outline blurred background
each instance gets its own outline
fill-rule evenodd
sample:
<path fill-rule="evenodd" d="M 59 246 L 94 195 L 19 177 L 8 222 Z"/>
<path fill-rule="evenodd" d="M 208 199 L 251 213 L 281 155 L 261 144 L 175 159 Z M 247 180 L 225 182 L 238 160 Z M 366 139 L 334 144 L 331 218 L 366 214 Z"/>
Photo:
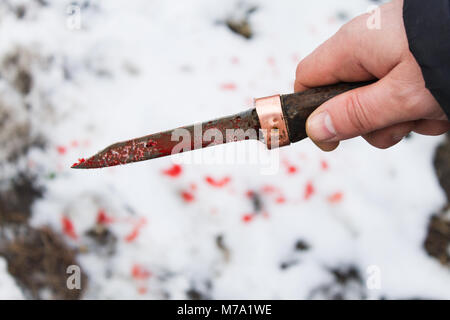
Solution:
<path fill-rule="evenodd" d="M 329 154 L 321 153 L 309 140 L 280 150 L 277 173 L 263 176 L 260 163 L 176 163 L 169 158 L 102 170 L 84 171 L 69 169 L 74 162 L 118 141 L 240 112 L 252 106 L 252 98 L 292 92 L 296 64 L 343 24 L 379 2 L 364 0 L 271 1 L 267 0 L 79 0 L 0 0 L 0 299 L 427 299 L 431 298 L 450 299 L 450 226 L 448 201 L 450 194 L 450 141 L 445 137 L 432 138 L 412 135 L 391 150 L 379 151 L 358 139 L 343 143 L 339 150 Z M 76 265 L 81 272 L 80 289 L 67 288 L 68 267 Z M 231 153 L 233 145 L 212 148 Z M 202 160 L 210 151 L 195 151 Z"/>

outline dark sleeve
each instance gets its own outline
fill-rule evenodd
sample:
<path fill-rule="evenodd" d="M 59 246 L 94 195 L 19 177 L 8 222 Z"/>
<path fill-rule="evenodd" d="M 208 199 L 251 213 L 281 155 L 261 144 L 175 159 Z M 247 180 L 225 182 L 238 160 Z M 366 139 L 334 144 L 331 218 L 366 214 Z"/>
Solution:
<path fill-rule="evenodd" d="M 404 7 L 403 12 L 406 31 L 408 37 L 410 49 L 421 67 L 427 88 L 428 88 L 444 110 L 450 120 L 450 0 L 404 0 Z"/>

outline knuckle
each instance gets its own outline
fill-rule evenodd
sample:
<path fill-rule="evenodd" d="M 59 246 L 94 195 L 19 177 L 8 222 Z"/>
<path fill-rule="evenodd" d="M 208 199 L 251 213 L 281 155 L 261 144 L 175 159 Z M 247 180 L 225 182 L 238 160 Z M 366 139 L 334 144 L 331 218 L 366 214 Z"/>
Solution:
<path fill-rule="evenodd" d="M 357 131 L 358 133 L 362 134 L 370 131 L 373 126 L 369 116 L 367 108 L 361 103 L 360 95 L 355 92 L 349 94 L 346 99 L 345 106 L 345 112 L 349 122 L 353 129 Z"/>
<path fill-rule="evenodd" d="M 296 80 L 300 80 L 302 75 L 302 72 L 304 68 L 304 60 L 303 60 L 299 62 L 296 69 Z"/>

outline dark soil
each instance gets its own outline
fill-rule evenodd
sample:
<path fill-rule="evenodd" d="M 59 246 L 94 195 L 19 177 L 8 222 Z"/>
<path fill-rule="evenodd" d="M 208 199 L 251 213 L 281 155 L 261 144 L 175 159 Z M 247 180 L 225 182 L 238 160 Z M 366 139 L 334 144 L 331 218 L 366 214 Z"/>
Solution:
<path fill-rule="evenodd" d="M 30 216 L 30 208 L 34 200 L 42 196 L 42 190 L 34 185 L 34 179 L 24 175 L 20 175 L 13 180 L 9 189 L 0 193 L 0 228 L 5 226 L 26 224 Z"/>
<path fill-rule="evenodd" d="M 26 232 L 21 233 L 15 237 L 14 241 L 9 242 L 0 248 L 0 254 L 8 261 L 8 270 L 25 292 L 26 296 L 36 299 L 48 298 L 53 299 L 79 299 L 81 296 L 86 285 L 87 280 L 85 275 L 81 272 L 81 290 L 68 290 L 66 283 L 70 274 L 67 274 L 67 268 L 72 265 L 77 265 L 75 250 L 68 248 L 59 235 L 56 234 L 48 228 L 37 229 L 27 228 Z"/>
<path fill-rule="evenodd" d="M 438 259 L 442 264 L 450 266 L 450 257 L 448 249 L 450 245 L 450 220 L 445 218 L 443 214 L 439 214 L 432 217 L 429 224 L 428 229 L 428 233 L 425 241 L 424 246 L 427 252 L 432 256 Z"/>
<path fill-rule="evenodd" d="M 36 299 L 48 298 L 57 299 L 80 299 L 86 284 L 86 276 L 81 273 L 81 290 L 71 290 L 67 288 L 66 282 L 70 274 L 65 273 L 69 265 L 77 265 L 76 258 L 76 252 L 68 246 L 60 236 L 48 228 L 34 229 L 27 223 L 31 215 L 31 207 L 34 201 L 42 196 L 42 190 L 36 186 L 34 179 L 22 173 L 13 181 L 8 189 L 0 192 L 0 255 L 7 260 L 9 272 L 24 291 L 26 297 Z"/>
<path fill-rule="evenodd" d="M 450 205 L 450 138 L 447 134 L 447 139 L 438 149 L 435 155 L 434 163 L 437 176 L 442 187 L 447 196 L 447 205 L 443 208 L 441 212 L 433 216 L 430 220 L 427 235 L 424 244 L 424 246 L 428 254 L 436 258 L 444 265 L 450 266 L 450 219 L 449 215 Z"/>

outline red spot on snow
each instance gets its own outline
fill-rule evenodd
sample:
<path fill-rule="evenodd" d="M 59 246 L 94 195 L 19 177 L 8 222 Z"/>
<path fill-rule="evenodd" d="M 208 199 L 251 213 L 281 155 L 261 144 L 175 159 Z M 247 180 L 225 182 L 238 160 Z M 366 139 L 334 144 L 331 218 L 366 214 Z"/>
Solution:
<path fill-rule="evenodd" d="M 138 289 L 138 293 L 142 295 L 146 294 L 148 290 L 146 287 L 139 287 Z"/>
<path fill-rule="evenodd" d="M 237 85 L 234 83 L 225 83 L 220 86 L 221 90 L 228 91 L 235 91 L 237 89 Z"/>
<path fill-rule="evenodd" d="M 169 176 L 173 178 L 175 178 L 181 175 L 182 171 L 182 167 L 180 165 L 176 164 L 175 164 L 170 168 L 165 170 L 164 169 L 162 173 L 165 175 Z"/>
<path fill-rule="evenodd" d="M 304 194 L 304 199 L 306 200 L 310 199 L 315 192 L 315 189 L 312 183 L 313 182 L 308 182 L 305 187 Z"/>
<path fill-rule="evenodd" d="M 105 210 L 104 209 L 100 209 L 97 214 L 97 224 L 108 224 L 114 222 L 114 220 L 106 214 Z"/>
<path fill-rule="evenodd" d="M 343 193 L 341 192 L 337 192 L 329 196 L 327 200 L 329 200 L 327 201 L 331 203 L 335 204 L 333 203 L 338 203 L 342 201 L 343 197 Z"/>
<path fill-rule="evenodd" d="M 76 234 L 74 226 L 72 222 L 67 216 L 63 216 L 61 220 L 63 232 L 69 237 L 75 240 L 78 238 L 77 234 Z"/>
<path fill-rule="evenodd" d="M 328 161 L 322 160 L 321 163 L 321 169 L 325 171 L 328 170 L 329 166 L 327 162 Z"/>
<path fill-rule="evenodd" d="M 239 64 L 240 61 L 238 57 L 233 57 L 231 58 L 231 62 L 234 66 L 235 65 Z"/>
<path fill-rule="evenodd" d="M 75 140 L 74 139 L 71 143 L 71 146 L 75 148 L 79 146 L 79 142 Z"/>
<path fill-rule="evenodd" d="M 246 214 L 242 216 L 242 220 L 244 223 L 248 223 L 252 221 L 254 217 L 254 215 L 252 214 Z"/>
<path fill-rule="evenodd" d="M 205 176 L 205 181 L 210 185 L 214 187 L 220 188 L 226 186 L 231 180 L 231 178 L 229 177 L 225 177 L 220 180 L 216 180 L 213 178 L 209 176 L 207 176 L 206 178 Z"/>
<path fill-rule="evenodd" d="M 182 199 L 186 202 L 189 203 L 195 201 L 195 197 L 192 192 L 186 191 L 182 191 L 181 194 Z"/>
<path fill-rule="evenodd" d="M 281 204 L 285 203 L 286 201 L 285 197 L 281 196 L 279 196 L 278 198 L 277 196 L 276 203 Z"/>
<path fill-rule="evenodd" d="M 252 190 L 248 190 L 246 193 L 246 197 L 251 198 L 253 198 L 255 196 L 255 192 Z"/>
<path fill-rule="evenodd" d="M 143 218 L 141 219 L 140 219 L 134 227 L 132 231 L 126 236 L 124 240 L 129 243 L 135 241 L 139 235 L 140 233 L 140 229 L 146 224 L 146 220 Z"/>
<path fill-rule="evenodd" d="M 67 150 L 65 146 L 57 146 L 57 152 L 61 155 L 62 155 L 66 154 Z"/>
<path fill-rule="evenodd" d="M 273 67 L 274 65 L 275 67 L 276 61 L 275 63 L 275 58 L 273 57 L 269 57 L 267 60 L 268 65 Z"/>
<path fill-rule="evenodd" d="M 197 188 L 197 184 L 193 183 L 190 184 L 190 188 L 192 191 L 196 191 L 198 187 Z"/>
<path fill-rule="evenodd" d="M 137 280 L 145 280 L 151 277 L 152 276 L 151 272 L 146 269 L 142 266 L 138 264 L 134 264 L 132 267 L 131 272 L 132 277 Z"/>
<path fill-rule="evenodd" d="M 277 188 L 271 185 L 266 185 L 262 187 L 262 192 L 265 193 L 272 193 L 277 191 Z"/>
<path fill-rule="evenodd" d="M 291 165 L 289 166 L 288 166 L 287 170 L 288 174 L 293 175 L 297 173 L 298 172 L 298 168 L 295 166 Z"/>

